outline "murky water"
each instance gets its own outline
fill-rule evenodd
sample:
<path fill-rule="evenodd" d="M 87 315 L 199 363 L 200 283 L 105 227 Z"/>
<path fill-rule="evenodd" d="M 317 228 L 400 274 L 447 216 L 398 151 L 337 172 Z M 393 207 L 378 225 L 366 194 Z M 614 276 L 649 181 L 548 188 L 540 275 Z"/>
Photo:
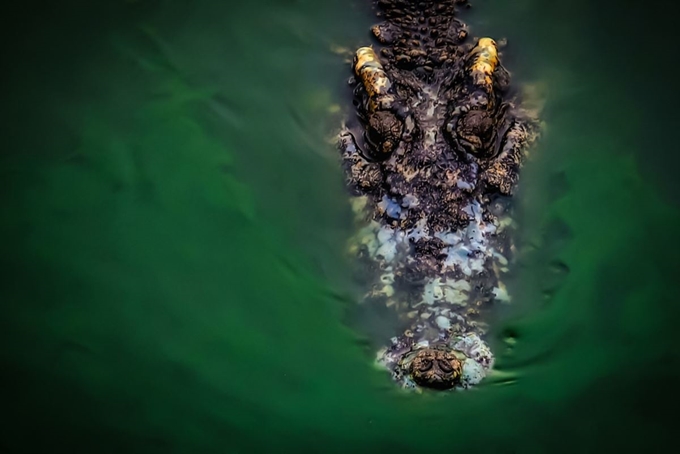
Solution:
<path fill-rule="evenodd" d="M 3 313 L 0 324 L 4 368 L 2 450 L 13 453 L 102 452 L 178 453 L 455 451 L 480 452 L 579 452 L 650 449 L 672 441 L 662 414 L 675 406 L 679 314 L 675 288 L 678 224 L 678 147 L 674 138 L 676 94 L 665 32 L 675 28 L 662 4 L 640 8 L 613 2 L 478 1 L 466 17 L 476 33 L 509 38 L 504 60 L 517 82 L 533 86 L 545 98 L 546 135 L 525 169 L 517 202 L 521 231 L 519 259 L 511 285 L 514 304 L 500 313 L 494 340 L 499 355 L 498 374 L 483 387 L 468 393 L 417 396 L 398 392 L 383 371 L 373 368 L 369 329 L 380 330 L 380 320 L 356 320 L 353 309 L 358 292 L 344 245 L 353 228 L 331 134 L 348 107 L 342 94 L 349 67 L 334 50 L 367 44 L 371 14 L 366 2 L 269 0 L 231 5 L 218 2 L 100 2 L 96 7 L 69 1 L 49 9 L 10 12 L 7 16 L 2 120 L 5 142 L 2 158 Z"/>

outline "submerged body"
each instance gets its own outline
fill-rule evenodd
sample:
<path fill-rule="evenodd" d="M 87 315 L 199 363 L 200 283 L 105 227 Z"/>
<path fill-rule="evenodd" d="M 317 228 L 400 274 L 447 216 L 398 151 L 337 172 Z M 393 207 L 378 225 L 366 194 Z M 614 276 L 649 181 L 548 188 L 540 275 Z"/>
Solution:
<path fill-rule="evenodd" d="M 359 48 L 354 59 L 356 120 L 350 120 L 340 135 L 340 147 L 355 212 L 362 227 L 353 240 L 352 249 L 366 268 L 370 288 L 362 304 L 385 304 L 395 310 L 402 324 L 389 345 L 379 352 L 378 359 L 404 387 L 465 388 L 480 382 L 493 366 L 494 358 L 484 339 L 487 328 L 483 316 L 495 301 L 509 301 L 502 279 L 513 254 L 507 228 L 510 223 L 508 201 L 516 185 L 519 170 L 525 151 L 536 136 L 536 120 L 517 107 L 509 86 L 509 76 L 499 61 L 497 43 L 490 38 L 470 39 L 465 25 L 457 19 L 457 6 L 465 1 L 427 1 L 381 0 L 377 4 L 382 23 L 371 28 L 380 45 Z"/>

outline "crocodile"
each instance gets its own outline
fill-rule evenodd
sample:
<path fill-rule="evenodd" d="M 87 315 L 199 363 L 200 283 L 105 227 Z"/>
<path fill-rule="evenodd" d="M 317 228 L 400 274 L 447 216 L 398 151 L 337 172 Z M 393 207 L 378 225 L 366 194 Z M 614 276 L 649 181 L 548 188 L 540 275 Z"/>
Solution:
<path fill-rule="evenodd" d="M 349 80 L 354 108 L 340 130 L 338 142 L 352 207 L 360 226 L 349 247 L 361 267 L 367 290 L 360 304 L 383 304 L 394 310 L 400 324 L 397 334 L 377 354 L 377 360 L 402 387 L 416 389 L 466 389 L 480 383 L 493 369 L 494 355 L 488 343 L 490 310 L 498 303 L 511 300 L 502 279 L 513 259 L 511 201 L 517 185 L 520 169 L 540 131 L 536 112 L 523 108 L 522 94 L 510 85 L 510 74 L 500 61 L 500 46 L 493 38 L 473 38 L 459 16 L 468 4 L 466 0 L 379 0 L 373 3 L 380 22 L 372 27 L 373 44 L 357 49 L 352 62 L 353 73 Z"/>

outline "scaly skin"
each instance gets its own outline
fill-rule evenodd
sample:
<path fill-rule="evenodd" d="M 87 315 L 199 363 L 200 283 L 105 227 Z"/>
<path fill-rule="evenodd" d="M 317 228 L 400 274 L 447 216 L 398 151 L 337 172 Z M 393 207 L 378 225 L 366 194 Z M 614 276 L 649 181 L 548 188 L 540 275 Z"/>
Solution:
<path fill-rule="evenodd" d="M 340 149 L 357 219 L 364 225 L 350 246 L 374 280 L 363 304 L 384 304 L 395 309 L 404 327 L 378 355 L 378 360 L 402 386 L 439 389 L 466 388 L 480 382 L 493 366 L 494 357 L 484 340 L 487 327 L 482 319 L 494 302 L 510 300 L 500 279 L 511 259 L 509 199 L 515 188 L 525 151 L 537 136 L 537 122 L 519 107 L 509 84 L 509 75 L 500 63 L 497 43 L 489 38 L 471 39 L 465 26 L 457 17 L 457 7 L 466 1 L 425 1 L 381 0 L 377 2 L 378 15 L 383 21 L 371 29 L 380 45 L 358 48 L 353 65 L 356 119 L 350 119 L 340 135 Z"/>

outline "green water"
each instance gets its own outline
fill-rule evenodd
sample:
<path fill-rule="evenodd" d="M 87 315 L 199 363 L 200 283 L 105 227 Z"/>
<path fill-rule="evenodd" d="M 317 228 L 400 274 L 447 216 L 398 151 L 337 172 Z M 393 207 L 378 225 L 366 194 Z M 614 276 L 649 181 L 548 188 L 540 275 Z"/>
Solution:
<path fill-rule="evenodd" d="M 679 309 L 676 289 L 679 187 L 673 62 L 665 43 L 674 40 L 671 8 L 648 1 L 644 8 L 615 2 L 478 1 L 466 17 L 476 33 L 508 38 L 505 60 L 517 82 L 536 87 L 543 97 L 546 134 L 525 169 L 517 204 L 521 235 L 511 290 L 516 304 L 499 315 L 493 342 L 499 354 L 497 375 L 484 386 L 469 393 L 421 396 L 397 392 L 385 373 L 372 367 L 371 323 L 357 321 L 353 308 L 359 292 L 343 244 L 354 231 L 335 150 L 329 140 L 348 106 L 343 96 L 349 66 L 330 48 L 365 45 L 373 18 L 365 2 L 330 1 L 190 2 L 145 1 L 81 3 L 71 0 L 46 7 L 31 3 L 4 14 L 2 122 L 5 142 L 1 159 L 3 263 L 1 337 L 3 423 L 0 427 L 0 453 L 78 453 L 421 452 L 431 450 L 515 453 L 653 451 L 674 440 L 664 415 L 677 407 Z"/>

